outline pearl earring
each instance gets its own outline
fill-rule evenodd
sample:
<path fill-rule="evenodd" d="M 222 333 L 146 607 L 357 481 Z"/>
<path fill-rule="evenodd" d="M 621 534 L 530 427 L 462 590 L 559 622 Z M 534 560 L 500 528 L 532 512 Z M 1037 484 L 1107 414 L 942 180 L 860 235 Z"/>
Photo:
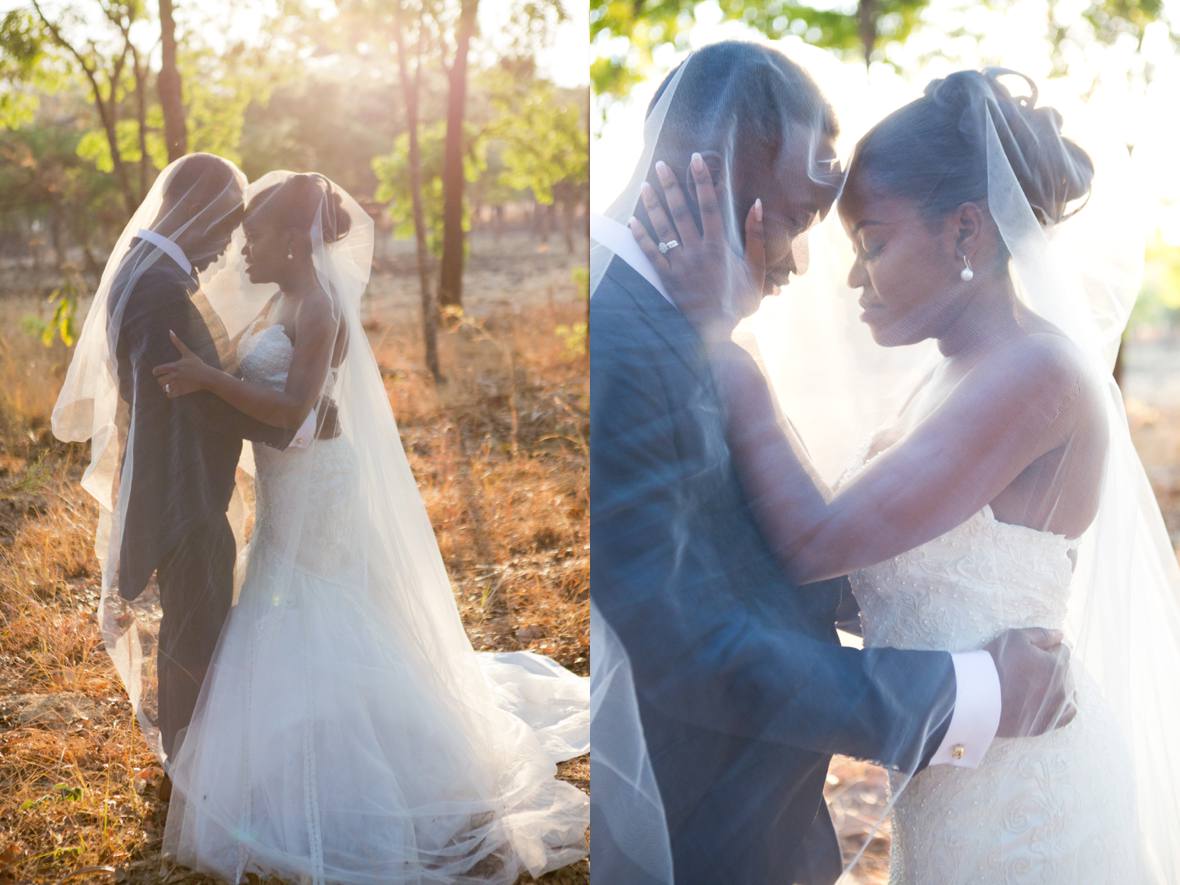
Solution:
<path fill-rule="evenodd" d="M 974 278 L 974 273 L 965 254 L 963 257 L 964 267 L 960 272 L 960 279 L 964 282 L 969 282 Z"/>
<path fill-rule="evenodd" d="M 293 250 L 289 249 L 286 257 L 288 261 L 289 260 L 293 260 Z"/>

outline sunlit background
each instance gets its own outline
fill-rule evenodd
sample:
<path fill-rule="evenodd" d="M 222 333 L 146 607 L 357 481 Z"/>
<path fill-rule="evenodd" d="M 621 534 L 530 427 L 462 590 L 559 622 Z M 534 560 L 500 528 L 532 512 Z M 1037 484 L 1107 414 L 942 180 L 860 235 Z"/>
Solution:
<path fill-rule="evenodd" d="M 0 0 L 0 881 L 67 881 L 212 885 L 212 879 L 165 864 L 160 848 L 166 800 L 157 789 L 164 773 L 140 734 L 123 689 L 102 646 L 95 615 L 101 579 L 93 549 L 97 507 L 80 485 L 89 447 L 54 440 L 48 421 L 78 334 L 112 245 L 160 170 L 184 152 L 211 151 L 235 161 L 252 181 L 272 169 L 317 170 L 355 196 L 374 220 L 377 246 L 362 317 L 471 642 L 479 650 L 535 650 L 584 675 L 589 671 L 586 280 L 589 127 L 587 5 L 558 0 Z M 589 767 L 586 757 L 561 764 L 558 775 L 588 791 Z M 547 882 L 588 883 L 588 864 L 585 860 L 545 876 Z"/>
<path fill-rule="evenodd" d="M 1180 549 L 1180 117 L 1180 3 L 1175 0 L 873 0 L 791 3 L 736 0 L 672 0 L 643 7 L 613 0 L 591 0 L 591 207 L 603 212 L 626 185 L 641 151 L 644 112 L 658 83 L 692 49 L 724 39 L 745 39 L 771 44 L 806 68 L 832 103 L 841 123 L 840 153 L 845 162 L 860 135 L 890 111 L 919 96 L 929 81 L 958 69 L 1003 66 L 1027 74 L 1037 82 L 1041 100 L 1063 112 L 1065 134 L 1092 148 L 1129 153 L 1133 173 L 1126 181 L 1130 217 L 1111 217 L 1107 224 L 1142 227 L 1145 271 L 1116 369 L 1136 442 L 1175 544 Z M 806 442 L 818 431 L 823 444 L 810 446 L 818 468 L 831 479 L 837 477 L 874 423 L 884 421 L 896 406 L 882 394 L 914 364 L 915 349 L 875 350 L 856 317 L 855 296 L 841 285 L 851 254 L 834 213 L 811 234 L 812 269 L 763 306 L 739 331 L 753 331 L 764 364 Z M 872 835 L 865 857 L 850 879 L 858 884 L 888 881 L 888 830 L 869 834 L 885 799 L 884 776 L 877 767 L 838 757 L 829 773 L 827 795 L 849 858 Z M 786 339 L 802 323 L 810 336 L 859 336 L 875 364 L 871 399 L 823 362 L 792 361 Z M 834 414 L 851 410 L 873 411 L 850 422 L 858 428 L 830 427 Z M 902 399 L 912 387 L 902 380 L 895 394 Z"/>
<path fill-rule="evenodd" d="M 1052 104 L 1064 114 L 1064 132 L 1095 151 L 1127 151 L 1134 176 L 1125 183 L 1134 217 L 1109 221 L 1143 227 L 1145 274 L 1116 372 L 1135 414 L 1154 424 L 1164 420 L 1160 407 L 1180 419 L 1180 136 L 1177 108 L 1180 84 L 1180 2 L 1148 0 L 991 0 L 981 3 L 952 0 L 871 0 L 790 4 L 714 0 L 670 2 L 647 8 L 606 0 L 593 0 L 591 7 L 591 207 L 602 212 L 625 186 L 641 150 L 644 112 L 659 82 L 693 48 L 726 39 L 754 40 L 774 46 L 807 68 L 834 106 L 842 128 L 838 149 L 846 162 L 858 137 L 890 111 L 919 96 L 928 82 L 958 69 L 1000 65 L 1029 75 L 1038 85 L 1041 103 Z M 1169 466 L 1158 465 L 1161 484 L 1171 489 L 1180 483 Z M 812 239 L 814 249 L 841 236 L 822 227 Z M 1172 442 L 1165 459 L 1180 464 L 1180 444 Z M 768 301 L 755 325 L 781 309 Z M 1172 522 L 1175 537 L 1180 539 L 1180 514 Z"/>

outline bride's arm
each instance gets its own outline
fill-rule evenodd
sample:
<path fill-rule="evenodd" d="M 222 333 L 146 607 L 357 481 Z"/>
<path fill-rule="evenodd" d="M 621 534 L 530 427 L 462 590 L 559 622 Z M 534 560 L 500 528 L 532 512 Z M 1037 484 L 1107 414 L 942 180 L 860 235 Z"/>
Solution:
<path fill-rule="evenodd" d="M 760 202 L 754 202 L 745 219 L 745 255 L 737 255 L 728 244 L 718 200 L 708 171 L 695 158 L 691 168 L 699 209 L 699 227 L 676 180 L 667 168 L 657 164 L 671 220 L 649 185 L 641 191 L 648 216 L 660 240 L 680 243 L 674 252 L 661 253 L 645 228 L 634 220 L 630 228 L 674 300 L 699 331 L 727 410 L 727 435 L 741 481 L 764 534 L 792 578 L 800 584 L 838 576 L 885 560 L 928 541 L 968 519 L 1008 487 L 1034 460 L 1063 444 L 1073 426 L 1082 381 L 1066 339 L 1047 334 L 1031 335 L 974 369 L 921 424 L 830 500 L 803 448 L 781 421 L 766 381 L 752 357 L 732 342 L 731 333 L 739 315 L 737 294 L 763 290 L 765 260 Z"/>
<path fill-rule="evenodd" d="M 161 386 L 166 385 L 170 397 L 182 396 L 197 390 L 206 390 L 240 411 L 266 424 L 291 429 L 299 428 L 319 399 L 329 369 L 337 333 L 337 318 L 331 307 L 331 302 L 326 298 L 310 298 L 302 304 L 297 314 L 294 351 L 285 387 L 281 390 L 242 379 L 207 364 L 191 351 L 174 333 L 169 332 L 173 342 L 181 354 L 181 359 L 157 367 L 153 372 Z"/>
<path fill-rule="evenodd" d="M 706 347 L 727 408 L 727 434 L 741 480 L 765 534 L 794 580 L 805 584 L 878 563 L 935 538 L 969 518 L 1001 493 L 1036 459 L 1066 443 L 1075 422 L 1081 383 L 1064 340 L 1036 334 L 976 367 L 914 431 L 871 462 L 864 472 L 826 501 L 805 454 L 780 427 L 768 384 L 748 354 L 730 342 L 715 341 Z"/>

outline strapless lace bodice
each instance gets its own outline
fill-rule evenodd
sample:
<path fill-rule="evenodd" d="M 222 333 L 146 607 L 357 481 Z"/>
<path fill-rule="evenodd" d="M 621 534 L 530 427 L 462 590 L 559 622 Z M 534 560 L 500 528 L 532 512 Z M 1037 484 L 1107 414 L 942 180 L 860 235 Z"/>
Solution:
<path fill-rule="evenodd" d="M 1034 738 L 996 738 L 977 769 L 940 765 L 921 770 L 894 799 L 890 880 L 897 885 L 989 883 L 1035 883 L 1061 885 L 1083 882 L 1109 884 L 1138 881 L 1132 815 L 1125 798 L 1125 749 L 1102 697 L 1084 672 L 1074 667 L 1078 716 L 1068 726 Z M 999 521 L 988 505 L 964 522 L 930 541 L 849 577 L 859 604 L 865 645 L 956 652 L 978 649 L 1007 629 L 1022 627 L 1062 628 L 1066 620 L 1076 543 L 1065 537 Z M 863 458 L 839 482 L 846 485 L 868 465 Z M 906 778 L 892 773 L 891 790 L 896 791 Z"/>
<path fill-rule="evenodd" d="M 241 338 L 238 354 L 241 374 L 245 380 L 282 390 L 285 385 L 293 353 L 293 346 L 282 326 L 277 324 L 264 327 L 256 331 L 252 330 Z"/>
<path fill-rule="evenodd" d="M 849 575 L 852 589 L 859 603 L 865 645 L 956 652 L 978 649 L 1006 629 L 1031 626 L 1060 629 L 1064 624 L 1077 542 L 1058 535 L 1000 521 L 987 505 L 964 522 L 940 536 L 891 559 Z M 840 478 L 837 488 L 850 482 L 871 464 L 866 443 L 860 459 Z"/>
<path fill-rule="evenodd" d="M 979 648 L 1006 629 L 1018 627 L 1062 628 L 1065 618 L 1073 567 L 1074 542 L 1062 536 L 998 521 L 989 505 L 963 523 L 934 540 L 851 576 L 852 589 L 861 607 L 866 645 L 959 652 Z"/>
<path fill-rule="evenodd" d="M 251 544 L 251 569 L 262 569 L 272 560 L 283 563 L 293 558 L 298 567 L 322 576 L 350 576 L 356 565 L 349 549 L 359 535 L 357 497 L 357 468 L 354 450 L 345 438 L 315 439 L 307 449 L 279 451 L 263 444 L 254 444 L 256 508 L 255 532 Z M 278 389 L 284 388 L 295 349 L 281 326 L 272 325 L 244 334 L 239 346 L 240 369 L 243 379 Z M 329 377 L 330 388 L 335 377 Z"/>

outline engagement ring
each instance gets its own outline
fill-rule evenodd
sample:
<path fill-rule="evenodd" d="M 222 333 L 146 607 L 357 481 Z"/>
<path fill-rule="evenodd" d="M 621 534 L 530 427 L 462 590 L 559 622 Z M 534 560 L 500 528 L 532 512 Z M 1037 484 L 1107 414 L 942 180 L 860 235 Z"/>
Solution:
<path fill-rule="evenodd" d="M 661 254 L 666 254 L 672 250 L 680 246 L 679 242 L 674 239 L 666 242 L 662 241 L 658 243 L 658 248 Z"/>

